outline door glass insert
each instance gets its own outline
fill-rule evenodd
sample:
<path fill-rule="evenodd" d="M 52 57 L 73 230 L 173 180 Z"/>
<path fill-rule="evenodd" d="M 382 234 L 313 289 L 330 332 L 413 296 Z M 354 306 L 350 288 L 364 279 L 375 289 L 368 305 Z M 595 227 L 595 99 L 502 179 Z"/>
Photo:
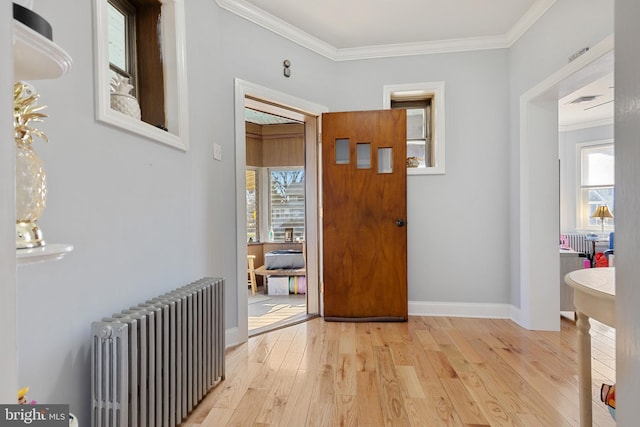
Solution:
<path fill-rule="evenodd" d="M 393 149 L 390 147 L 386 148 L 378 148 L 378 173 L 393 173 L 392 160 Z"/>
<path fill-rule="evenodd" d="M 370 143 L 357 143 L 357 169 L 367 169 L 371 168 L 371 158 Z"/>
<path fill-rule="evenodd" d="M 348 138 L 340 138 L 335 140 L 335 144 L 336 164 L 350 164 L 349 151 L 349 142 L 350 142 Z"/>

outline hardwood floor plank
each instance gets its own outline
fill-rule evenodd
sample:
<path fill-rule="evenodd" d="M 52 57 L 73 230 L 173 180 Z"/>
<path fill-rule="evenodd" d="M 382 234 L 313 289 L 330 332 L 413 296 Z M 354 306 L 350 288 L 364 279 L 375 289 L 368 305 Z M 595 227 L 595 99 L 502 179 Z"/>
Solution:
<path fill-rule="evenodd" d="M 463 423 L 475 425 L 489 425 L 487 418 L 483 413 L 476 400 L 469 393 L 463 382 L 459 379 L 446 378 L 441 380 L 445 391 L 447 392 Z"/>
<path fill-rule="evenodd" d="M 236 408 L 227 422 L 225 426 L 232 427 L 245 427 L 253 424 L 268 394 L 268 390 L 248 388 L 246 392 Z"/>
<path fill-rule="evenodd" d="M 376 365 L 378 368 L 377 375 L 377 379 L 379 386 L 379 403 L 382 409 L 385 425 L 406 425 L 409 423 L 407 414 L 405 409 L 398 377 L 394 367 L 392 357 L 388 347 L 382 346 L 374 347 L 374 354 L 376 361 Z"/>
<path fill-rule="evenodd" d="M 365 371 L 357 371 L 357 386 L 356 405 L 358 425 L 363 426 L 380 426 L 384 425 L 382 409 L 378 401 L 379 390 L 378 386 L 377 375 L 375 371 Z"/>
<path fill-rule="evenodd" d="M 291 394 L 287 400 L 282 416 L 281 421 L 279 425 L 283 426 L 305 426 L 309 410 L 314 383 L 311 379 L 313 374 L 308 371 L 298 371 L 291 390 Z"/>
<path fill-rule="evenodd" d="M 406 323 L 354 323 L 326 322 L 319 318 L 287 328 L 252 337 L 247 342 L 226 352 L 226 379 L 215 386 L 181 425 L 187 427 L 251 426 L 255 427 L 362 426 L 366 427 L 397 426 L 433 427 L 446 426 L 534 426 L 553 427 L 578 426 L 577 331 L 574 321 L 562 320 L 560 332 L 527 331 L 510 320 L 411 316 Z M 594 426 L 613 427 L 615 422 L 599 399 L 600 383 L 615 383 L 615 331 L 601 324 L 592 324 L 592 393 Z"/>
<path fill-rule="evenodd" d="M 399 382 L 402 388 L 403 396 L 410 398 L 414 398 L 425 399 L 425 395 L 414 367 L 412 366 L 395 366 L 395 369 L 398 376 Z"/>

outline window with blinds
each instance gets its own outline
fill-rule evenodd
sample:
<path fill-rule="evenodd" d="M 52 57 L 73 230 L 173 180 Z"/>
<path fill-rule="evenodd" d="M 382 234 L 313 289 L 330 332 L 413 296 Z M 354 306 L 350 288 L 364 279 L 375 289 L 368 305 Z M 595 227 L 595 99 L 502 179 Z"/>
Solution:
<path fill-rule="evenodd" d="M 293 239 L 304 238 L 305 220 L 305 176 L 303 168 L 274 169 L 270 167 L 268 176 L 269 176 L 270 199 L 269 202 L 270 227 L 273 229 L 275 241 L 285 241 L 285 229 L 289 228 L 293 228 Z"/>
<path fill-rule="evenodd" d="M 246 205 L 247 221 L 247 242 L 258 242 L 260 238 L 259 227 L 259 207 L 258 174 L 256 170 L 248 169 L 246 171 L 246 199 L 247 207 Z"/>

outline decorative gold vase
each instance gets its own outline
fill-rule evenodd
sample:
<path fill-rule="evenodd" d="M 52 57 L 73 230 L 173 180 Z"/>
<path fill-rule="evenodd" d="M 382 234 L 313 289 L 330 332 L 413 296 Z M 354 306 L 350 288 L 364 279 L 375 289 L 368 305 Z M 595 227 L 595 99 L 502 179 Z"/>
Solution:
<path fill-rule="evenodd" d="M 42 161 L 32 147 L 33 136 L 37 136 L 47 141 L 46 135 L 41 131 L 31 126 L 31 122 L 39 121 L 47 115 L 40 112 L 45 107 L 35 105 L 39 95 L 34 92 L 32 87 L 22 82 L 15 82 L 14 87 L 14 136 L 16 147 L 15 167 L 16 171 L 16 245 L 17 249 L 32 248 L 46 245 L 42 233 L 38 226 L 37 221 L 45 209 L 47 192 L 46 175 Z"/>
<path fill-rule="evenodd" d="M 16 138 L 16 248 L 32 248 L 46 245 L 42 233 L 36 222 L 41 216 L 45 208 L 47 191 L 45 170 L 42 161 L 30 144 L 26 143 L 22 140 Z"/>

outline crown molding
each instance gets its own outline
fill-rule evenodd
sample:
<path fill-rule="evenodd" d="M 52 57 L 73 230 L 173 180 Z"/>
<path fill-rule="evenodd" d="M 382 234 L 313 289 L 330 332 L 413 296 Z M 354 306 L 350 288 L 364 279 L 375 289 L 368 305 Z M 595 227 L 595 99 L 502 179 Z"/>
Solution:
<path fill-rule="evenodd" d="M 522 37 L 526 31 L 530 28 L 555 4 L 557 0 L 537 0 L 529 9 L 507 33 L 505 36 L 507 41 L 508 47 L 512 45 Z"/>
<path fill-rule="evenodd" d="M 343 61 L 392 57 L 470 51 L 508 48 L 520 38 L 557 0 L 537 0 L 521 19 L 509 30 L 507 34 L 495 36 L 410 43 L 381 45 L 339 49 L 311 35 L 288 23 L 243 0 L 216 0 L 217 4 L 222 8 L 312 51 L 334 61 Z"/>
<path fill-rule="evenodd" d="M 383 58 L 403 56 L 432 54 L 495 49 L 507 48 L 506 40 L 504 36 L 497 36 L 495 37 L 484 37 L 444 40 L 425 42 L 395 44 L 337 49 L 337 53 L 332 59 L 335 61 L 342 61 Z"/>
<path fill-rule="evenodd" d="M 216 0 L 216 3 L 222 8 L 283 37 L 310 50 L 328 58 L 333 59 L 337 56 L 337 49 L 329 44 L 302 31 L 298 28 L 266 12 L 243 0 Z"/>

